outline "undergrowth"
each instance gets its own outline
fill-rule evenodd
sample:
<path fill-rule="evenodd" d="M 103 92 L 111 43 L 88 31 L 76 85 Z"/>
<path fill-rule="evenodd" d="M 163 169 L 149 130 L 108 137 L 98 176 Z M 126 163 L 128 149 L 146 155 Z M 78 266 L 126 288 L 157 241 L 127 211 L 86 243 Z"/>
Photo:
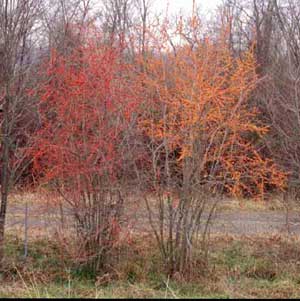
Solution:
<path fill-rule="evenodd" d="M 74 262 L 72 258 L 62 257 L 58 244 L 53 240 L 30 240 L 28 256 L 25 260 L 23 253 L 23 242 L 15 236 L 8 236 L 6 246 L 6 259 L 5 264 L 0 274 L 1 279 L 0 297 L 9 297 L 50 298 L 54 297 L 93 298 L 242 298 L 296 298 L 300 296 L 300 255 L 299 240 L 284 239 L 279 236 L 269 237 L 251 237 L 237 238 L 221 236 L 212 238 L 207 265 L 195 263 L 192 275 L 181 275 L 177 274 L 171 279 L 165 275 L 163 265 L 152 239 L 147 236 L 135 238 L 130 245 L 118 246 L 111 255 L 111 260 L 104 270 L 96 274 L 90 273 L 79 262 Z"/>

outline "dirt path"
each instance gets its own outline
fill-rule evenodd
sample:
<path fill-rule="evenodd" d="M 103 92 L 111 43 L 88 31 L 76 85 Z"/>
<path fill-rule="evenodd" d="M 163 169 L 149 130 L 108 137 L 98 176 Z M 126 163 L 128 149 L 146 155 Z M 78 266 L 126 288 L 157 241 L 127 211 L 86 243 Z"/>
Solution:
<path fill-rule="evenodd" d="M 285 212 L 273 211 L 255 211 L 235 210 L 218 213 L 212 228 L 212 233 L 220 233 L 237 235 L 278 234 L 290 233 L 300 235 L 300 214 L 293 212 L 289 214 L 288 225 Z M 37 229 L 50 231 L 62 222 L 57 209 L 50 209 L 40 205 L 41 206 L 29 206 L 28 217 L 28 229 Z M 23 230 L 25 222 L 25 210 L 24 205 L 17 205 L 9 207 L 7 223 L 9 229 L 18 228 Z M 134 231 L 140 231 L 145 232 L 149 231 L 149 225 L 146 211 L 140 209 L 135 212 L 131 212 L 130 217 L 128 220 Z M 69 220 L 71 223 L 71 211 L 64 209 L 65 213 L 65 220 Z"/>
<path fill-rule="evenodd" d="M 265 234 L 286 233 L 288 232 L 296 234 L 300 234 L 300 216 L 296 213 L 290 213 L 287 224 L 286 214 L 282 212 L 255 212 L 233 211 L 234 212 L 222 213 L 217 216 L 216 221 L 213 227 L 214 231 L 223 233 L 243 235 L 260 234 Z"/>

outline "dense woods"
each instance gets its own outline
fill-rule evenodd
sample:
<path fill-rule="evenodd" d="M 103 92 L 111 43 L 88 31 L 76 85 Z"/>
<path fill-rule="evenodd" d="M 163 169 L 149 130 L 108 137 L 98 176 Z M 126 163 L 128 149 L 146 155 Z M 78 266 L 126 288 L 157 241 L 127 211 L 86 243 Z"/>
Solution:
<path fill-rule="evenodd" d="M 275 194 L 282 193 L 289 197 L 299 198 L 300 178 L 300 4 L 298 0 L 224 0 L 209 19 L 194 2 L 190 15 L 169 16 L 155 12 L 151 0 L 103 0 L 96 4 L 89 0 L 0 0 L 0 58 L 1 160 L 0 263 L 3 259 L 6 210 L 11 189 L 21 186 L 33 188 L 42 185 L 63 199 L 63 204 L 71 207 L 76 225 L 76 237 L 81 258 L 92 270 L 101 269 L 121 232 L 123 212 L 129 195 L 137 191 L 141 202 L 145 202 L 150 223 L 168 274 L 184 273 L 192 269 L 194 249 L 205 251 L 211 218 L 222 196 L 236 196 L 257 199 L 266 199 Z"/>

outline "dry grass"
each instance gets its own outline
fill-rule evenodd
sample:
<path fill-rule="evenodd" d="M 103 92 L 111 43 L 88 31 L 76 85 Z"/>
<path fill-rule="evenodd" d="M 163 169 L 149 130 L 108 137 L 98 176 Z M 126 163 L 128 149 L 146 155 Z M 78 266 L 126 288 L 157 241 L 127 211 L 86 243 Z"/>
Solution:
<path fill-rule="evenodd" d="M 63 297 L 116 298 L 179 298 L 183 297 L 238 298 L 287 298 L 300 297 L 300 241 L 296 238 L 287 238 L 279 236 L 263 237 L 246 237 L 240 238 L 229 236 L 213 236 L 210 245 L 209 261 L 207 265 L 200 264 L 201 260 L 195 262 L 193 274 L 187 278 L 182 275 L 176 275 L 173 280 L 165 276 L 161 260 L 151 236 L 135 237 L 130 244 L 118 246 L 112 255 L 110 263 L 105 270 L 95 275 L 84 269 L 74 262 L 74 258 L 62 257 L 56 240 L 38 240 L 30 242 L 29 255 L 25 263 L 22 257 L 22 241 L 14 236 L 9 236 L 6 253 L 7 257 L 6 269 L 1 273 L 2 283 L 0 290 L 0 297 Z"/>
<path fill-rule="evenodd" d="M 273 196 L 266 200 L 258 200 L 239 198 L 224 198 L 220 203 L 219 209 L 225 211 L 240 211 L 255 212 L 259 211 L 259 212 L 263 211 L 267 212 L 268 211 L 286 211 L 287 207 L 286 201 L 284 200 L 282 196 Z M 295 201 L 290 200 L 289 206 L 289 210 L 300 213 L 300 204 Z"/>
<path fill-rule="evenodd" d="M 213 236 L 210 242 L 210 251 L 207 264 L 203 264 L 202 258 L 197 258 L 192 273 L 189 277 L 177 274 L 172 280 L 165 276 L 163 265 L 154 240 L 150 235 L 142 234 L 135 231 L 130 241 L 124 241 L 118 245 L 110 256 L 111 260 L 104 270 L 96 274 L 92 274 L 78 263 L 76 242 L 72 240 L 70 231 L 64 231 L 59 235 L 42 224 L 35 227 L 30 227 L 28 258 L 24 262 L 24 226 L 20 224 L 8 229 L 6 248 L 6 268 L 0 272 L 0 297 L 34 297 L 121 298 L 195 298 L 287 298 L 300 297 L 300 240 L 294 237 L 287 237 L 276 235 L 265 237 L 260 236 L 242 237 L 227 236 L 223 235 Z M 31 194 L 25 193 L 13 195 L 11 206 L 22 206 L 24 200 L 42 210 L 34 213 L 43 220 L 57 218 L 54 214 L 48 214 L 46 209 L 56 205 L 47 193 Z M 222 204 L 224 210 L 243 210 L 247 211 L 276 210 L 282 210 L 280 200 L 274 199 L 273 205 L 242 200 L 230 200 Z"/>

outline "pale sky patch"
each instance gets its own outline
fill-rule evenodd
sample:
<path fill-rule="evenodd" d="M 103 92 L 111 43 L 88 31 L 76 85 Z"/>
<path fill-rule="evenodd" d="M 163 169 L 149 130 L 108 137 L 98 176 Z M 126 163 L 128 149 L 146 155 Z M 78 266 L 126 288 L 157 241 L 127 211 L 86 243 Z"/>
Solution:
<path fill-rule="evenodd" d="M 168 13 L 171 15 L 181 12 L 184 14 L 190 14 L 192 11 L 193 4 L 193 0 L 153 0 L 153 7 L 156 11 L 163 12 L 165 13 L 167 8 L 168 8 Z M 196 4 L 196 6 L 200 8 L 201 15 L 202 14 L 204 14 L 217 8 L 217 5 L 221 3 L 221 0 L 195 0 Z"/>

